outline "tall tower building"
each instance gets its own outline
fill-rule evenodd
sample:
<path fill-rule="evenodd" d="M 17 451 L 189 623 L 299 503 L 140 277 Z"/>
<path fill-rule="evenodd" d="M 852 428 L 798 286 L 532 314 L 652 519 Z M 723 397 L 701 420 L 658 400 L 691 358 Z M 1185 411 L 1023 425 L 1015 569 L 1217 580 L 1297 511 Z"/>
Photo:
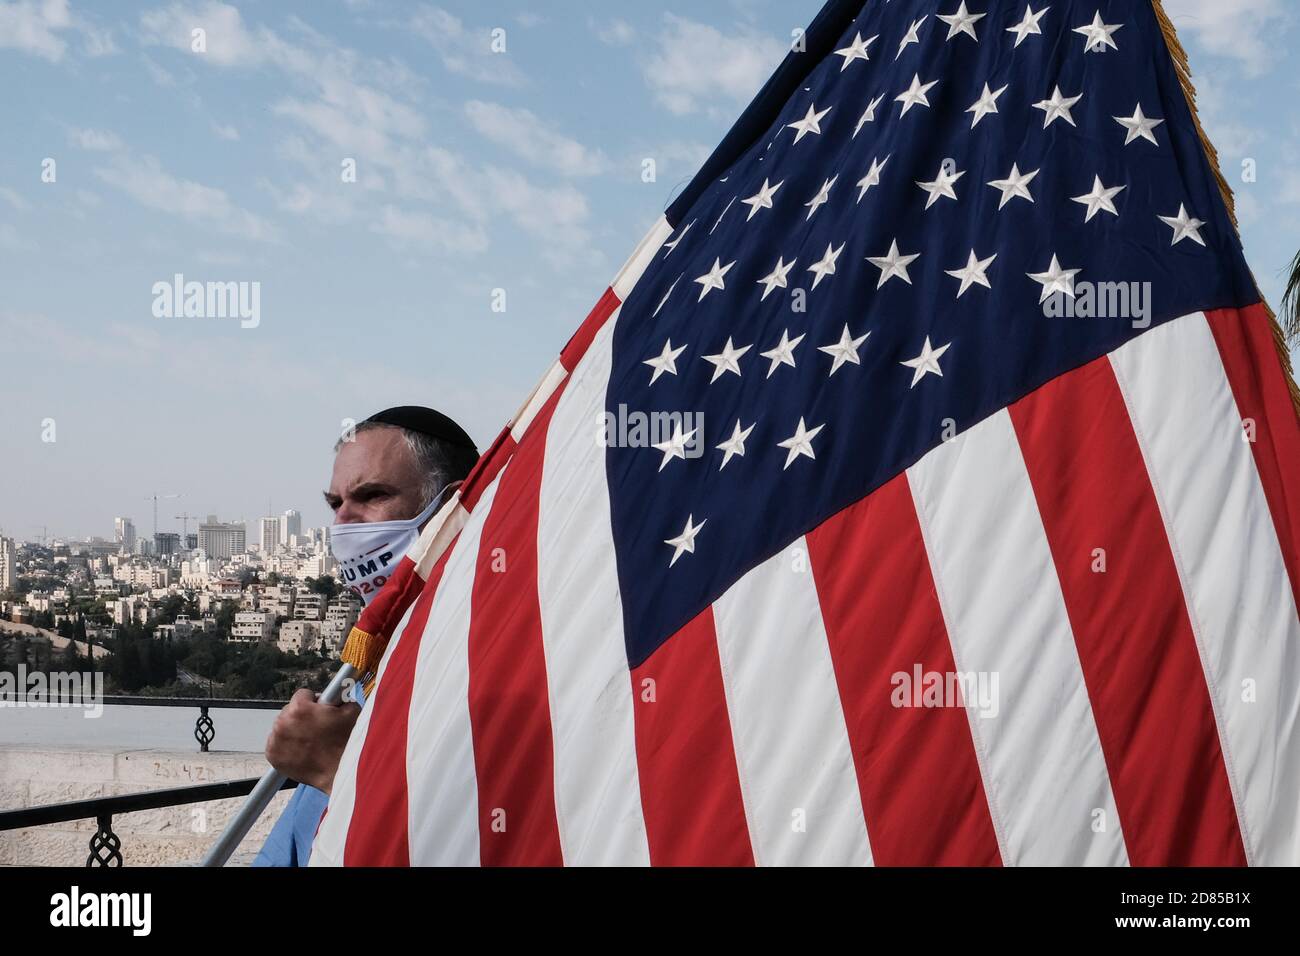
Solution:
<path fill-rule="evenodd" d="M 132 519 L 125 517 L 116 517 L 115 522 L 115 540 L 119 546 L 119 550 L 128 553 L 134 553 L 136 544 L 136 531 Z"/>
<path fill-rule="evenodd" d="M 271 555 L 277 550 L 281 537 L 281 518 L 273 516 L 261 518 L 260 525 L 260 544 L 263 555 Z"/>
<path fill-rule="evenodd" d="M 0 591 L 7 591 L 14 588 L 16 577 L 16 561 L 17 557 L 15 541 L 11 538 L 0 537 Z"/>
<path fill-rule="evenodd" d="M 214 516 L 210 515 L 207 521 L 199 525 L 198 546 L 209 558 L 226 559 L 246 551 L 246 527 L 239 523 L 219 523 Z"/>
<path fill-rule="evenodd" d="M 280 518 L 280 543 L 286 546 L 290 544 L 293 537 L 302 535 L 302 523 L 301 514 L 295 510 L 286 510 Z"/>

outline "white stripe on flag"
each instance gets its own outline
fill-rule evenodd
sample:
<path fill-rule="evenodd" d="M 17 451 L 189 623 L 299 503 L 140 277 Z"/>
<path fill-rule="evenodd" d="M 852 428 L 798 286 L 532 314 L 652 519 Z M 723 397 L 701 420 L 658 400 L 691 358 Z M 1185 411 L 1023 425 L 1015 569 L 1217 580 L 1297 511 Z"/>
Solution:
<path fill-rule="evenodd" d="M 468 641 L 472 590 L 482 529 L 498 486 L 499 476 L 483 491 L 449 557 L 432 604 L 416 663 L 407 731 L 407 782 L 410 862 L 414 865 L 468 866 L 479 864 L 478 792 L 468 697 L 469 656 Z"/>
<path fill-rule="evenodd" d="M 1250 863 L 1261 865 L 1298 865 L 1300 856 L 1300 621 L 1269 508 L 1218 349 L 1204 315 L 1198 312 L 1152 329 L 1114 352 L 1110 358 L 1130 412 L 1170 539 L 1220 728 L 1221 741 Z"/>
<path fill-rule="evenodd" d="M 1024 461 L 1008 414 L 1004 409 L 925 456 L 907 471 L 958 672 L 998 683 L 996 716 L 981 716 L 977 701 L 965 702 L 994 822 L 1007 865 L 1126 865 L 1128 860 L 1115 802 L 1058 577 Z"/>
<path fill-rule="evenodd" d="M 358 761 L 365 742 L 374 708 L 365 706 L 359 716 L 341 758 L 332 787 L 327 812 L 318 829 L 309 858 L 309 866 L 342 866 L 344 862 L 344 845 L 355 805 Z M 415 606 L 414 601 L 401 619 L 381 658 L 377 671 L 376 686 L 383 677 L 392 654 L 408 623 Z"/>
<path fill-rule="evenodd" d="M 801 539 L 749 572 L 713 604 L 717 641 L 738 767 L 755 860 L 758 865 L 871 865 L 872 857 L 846 724 L 805 541 Z"/>
<path fill-rule="evenodd" d="M 604 449 L 595 432 L 603 412 L 612 359 L 612 333 L 619 314 L 616 310 L 597 334 L 572 375 L 556 407 L 548 431 L 539 500 L 538 547 L 538 588 L 555 754 L 555 799 L 560 842 L 565 862 L 572 865 L 649 865 L 649 853 L 640 795 L 631 686 L 611 525 Z"/>
<path fill-rule="evenodd" d="M 637 282 L 655 255 L 674 230 L 662 214 L 638 244 L 632 254 L 619 271 L 611 284 L 611 288 L 620 303 L 625 302 Z"/>

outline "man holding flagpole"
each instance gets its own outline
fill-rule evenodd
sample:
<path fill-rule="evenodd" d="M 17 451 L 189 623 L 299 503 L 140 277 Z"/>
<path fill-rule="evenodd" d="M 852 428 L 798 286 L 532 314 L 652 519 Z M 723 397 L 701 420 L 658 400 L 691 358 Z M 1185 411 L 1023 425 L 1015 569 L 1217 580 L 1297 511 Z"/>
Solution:
<path fill-rule="evenodd" d="M 336 443 L 332 479 L 324 497 L 336 519 L 331 531 L 331 549 L 338 561 L 344 586 L 368 605 L 388 581 L 391 571 L 450 493 L 461 483 L 479 456 L 472 440 L 452 419 L 428 407 L 404 406 L 386 409 L 367 418 Z M 353 700 L 336 706 L 318 702 L 315 694 L 305 688 L 297 691 L 275 721 L 265 750 L 269 764 L 300 784 L 253 864 L 264 866 L 304 866 L 342 753 L 365 699 L 359 684 L 354 689 Z"/>

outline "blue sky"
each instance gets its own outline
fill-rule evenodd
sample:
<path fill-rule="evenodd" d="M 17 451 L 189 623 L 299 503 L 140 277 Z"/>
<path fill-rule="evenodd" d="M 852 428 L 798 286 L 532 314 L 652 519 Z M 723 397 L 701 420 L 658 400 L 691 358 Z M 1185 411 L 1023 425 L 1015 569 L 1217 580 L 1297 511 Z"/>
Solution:
<path fill-rule="evenodd" d="M 141 533 L 150 530 L 152 492 L 183 494 L 160 505 L 160 530 L 180 529 L 172 515 L 218 513 L 229 520 L 297 507 L 310 525 L 329 522 L 321 499 L 340 422 L 396 403 L 431 403 L 459 419 L 484 447 L 521 402 L 649 225 L 679 191 L 822 4 L 816 0 L 442 2 L 351 0 L 91 4 L 74 0 L 0 0 L 0 476 L 0 527 L 10 536 L 111 534 L 114 514 L 133 516 Z M 1284 268 L 1300 245 L 1300 76 L 1285 60 L 1300 53 L 1300 13 L 1282 0 L 1165 0 L 1193 61 L 1202 116 L 1238 196 L 1245 250 L 1267 299 L 1278 304 Z M 255 329 L 230 319 L 154 318 L 152 285 L 179 273 L 196 280 L 260 282 L 261 322 Z M 356 159 L 356 183 L 341 182 L 342 159 Z M 40 180 L 45 159 L 55 159 L 55 182 Z M 191 49 L 195 27 L 205 30 L 206 50 Z M 494 289 L 505 289 L 505 312 L 492 310 Z M 55 442 L 42 441 L 44 419 L 54 419 Z"/>

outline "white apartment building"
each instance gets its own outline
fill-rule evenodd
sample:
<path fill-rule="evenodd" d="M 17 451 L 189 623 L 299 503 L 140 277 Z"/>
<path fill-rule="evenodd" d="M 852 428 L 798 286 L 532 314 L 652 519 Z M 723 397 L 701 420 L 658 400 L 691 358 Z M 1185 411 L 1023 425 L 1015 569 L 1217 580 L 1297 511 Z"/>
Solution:
<path fill-rule="evenodd" d="M 230 642 L 251 643 L 271 640 L 273 634 L 275 617 L 271 612 L 264 610 L 238 611 L 235 616 L 235 623 L 230 638 Z"/>
<path fill-rule="evenodd" d="M 277 645 L 280 650 L 287 653 L 299 653 L 315 649 L 320 637 L 320 625 L 317 621 L 299 620 L 285 622 L 281 625 Z"/>
<path fill-rule="evenodd" d="M 297 595 L 294 606 L 293 618 L 302 620 L 319 621 L 323 619 L 326 611 L 326 599 L 324 595 L 311 592 L 304 592 Z"/>

